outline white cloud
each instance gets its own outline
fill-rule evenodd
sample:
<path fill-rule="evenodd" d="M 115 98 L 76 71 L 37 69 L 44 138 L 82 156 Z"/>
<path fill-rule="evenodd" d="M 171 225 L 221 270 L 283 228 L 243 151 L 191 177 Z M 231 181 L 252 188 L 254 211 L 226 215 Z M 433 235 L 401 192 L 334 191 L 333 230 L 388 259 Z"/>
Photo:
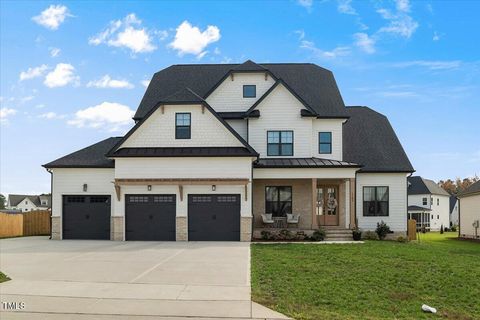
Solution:
<path fill-rule="evenodd" d="M 70 64 L 60 63 L 56 65 L 55 69 L 47 74 L 45 78 L 44 83 L 46 86 L 51 88 L 56 87 L 61 87 L 71 83 L 74 83 L 78 82 L 79 77 L 75 75 L 75 68 Z"/>
<path fill-rule="evenodd" d="M 24 103 L 32 100 L 36 97 L 32 95 L 31 96 L 27 96 L 20 98 L 21 103 Z"/>
<path fill-rule="evenodd" d="M 15 115 L 18 112 L 14 109 L 4 107 L 0 109 L 0 122 L 1 124 L 5 124 L 8 123 L 8 117 Z"/>
<path fill-rule="evenodd" d="M 141 83 L 144 87 L 148 87 L 149 83 L 150 85 L 150 80 L 142 80 Z"/>
<path fill-rule="evenodd" d="M 376 11 L 381 15 L 383 19 L 390 21 L 389 24 L 379 29 L 378 33 L 389 33 L 409 39 L 419 26 L 418 22 L 413 19 L 408 13 L 410 12 L 410 5 L 408 0 L 396 0 L 396 12 L 394 13 L 388 9 L 381 8 Z"/>
<path fill-rule="evenodd" d="M 311 11 L 311 9 L 313 5 L 313 0 L 297 0 L 297 3 L 301 6 L 305 8 L 309 11 Z"/>
<path fill-rule="evenodd" d="M 214 50 L 214 54 L 216 55 L 220 55 L 221 53 L 221 51 L 217 46 Z"/>
<path fill-rule="evenodd" d="M 462 63 L 460 60 L 444 61 L 436 61 L 418 60 L 414 60 L 416 61 L 411 61 L 401 62 L 393 64 L 394 67 L 414 67 L 416 66 L 421 67 L 425 67 L 431 70 L 447 70 L 456 69 L 460 67 Z"/>
<path fill-rule="evenodd" d="M 396 0 L 396 7 L 398 11 L 405 12 L 410 12 L 410 5 L 409 0 Z"/>
<path fill-rule="evenodd" d="M 303 40 L 305 37 L 305 31 L 303 30 L 295 30 L 294 33 L 298 35 L 299 40 Z"/>
<path fill-rule="evenodd" d="M 161 40 L 169 35 L 164 31 L 151 31 L 141 27 L 142 21 L 137 18 L 135 14 L 131 13 L 122 20 L 111 21 L 109 25 L 105 30 L 90 38 L 89 39 L 89 44 L 97 46 L 104 43 L 109 46 L 126 48 L 131 50 L 134 54 L 139 53 L 152 52 L 157 48 L 153 43 L 152 34 L 158 34 Z"/>
<path fill-rule="evenodd" d="M 338 4 L 337 9 L 340 13 L 352 15 L 357 15 L 357 13 L 355 9 L 353 8 L 351 4 L 352 0 L 337 0 Z"/>
<path fill-rule="evenodd" d="M 99 80 L 91 81 L 87 83 L 87 87 L 106 88 L 125 88 L 130 89 L 134 87 L 134 85 L 130 83 L 126 80 L 120 79 L 116 80 L 111 78 L 109 74 L 105 75 L 100 79 Z"/>
<path fill-rule="evenodd" d="M 50 51 L 50 55 L 51 57 L 55 57 L 59 56 L 59 55 L 61 51 L 61 49 L 57 48 L 51 48 Z"/>
<path fill-rule="evenodd" d="M 40 13 L 40 15 L 34 17 L 31 19 L 40 25 L 52 30 L 56 30 L 64 21 L 67 16 L 71 16 L 69 12 L 67 7 L 63 5 L 52 5 Z"/>
<path fill-rule="evenodd" d="M 435 30 L 434 33 L 432 40 L 434 41 L 438 41 L 440 40 L 440 36 Z"/>
<path fill-rule="evenodd" d="M 65 115 L 58 115 L 57 113 L 53 112 L 48 112 L 41 114 L 37 117 L 49 120 L 56 119 L 61 119 L 65 118 Z"/>
<path fill-rule="evenodd" d="M 371 54 L 375 52 L 375 39 L 374 39 L 367 34 L 365 33 L 355 33 L 354 36 L 355 41 L 355 45 L 365 52 Z"/>
<path fill-rule="evenodd" d="M 21 72 L 19 77 L 20 81 L 31 79 L 42 76 L 48 68 L 48 66 L 44 64 L 43 65 L 36 67 L 32 68 L 28 68 L 27 71 L 23 71 Z"/>
<path fill-rule="evenodd" d="M 187 54 L 191 54 L 195 55 L 199 58 L 203 57 L 206 53 L 204 50 L 208 45 L 217 41 L 221 38 L 220 29 L 216 26 L 210 25 L 202 32 L 198 27 L 194 27 L 187 21 L 183 21 L 177 28 L 175 38 L 168 46 L 177 51 L 180 56 Z"/>
<path fill-rule="evenodd" d="M 331 59 L 346 56 L 350 54 L 350 48 L 345 46 L 339 46 L 330 51 L 323 50 L 319 48 L 317 48 L 313 42 L 305 40 L 302 40 L 300 46 L 301 48 L 309 50 L 313 53 L 318 57 L 321 58 L 329 58 Z"/>
<path fill-rule="evenodd" d="M 131 124 L 132 118 L 135 112 L 127 106 L 118 103 L 106 102 L 101 103 L 101 104 L 77 111 L 74 116 L 74 119 L 68 121 L 68 124 L 80 128 L 84 127 L 97 128 L 107 128 L 111 131 L 119 131 L 123 127 Z"/>

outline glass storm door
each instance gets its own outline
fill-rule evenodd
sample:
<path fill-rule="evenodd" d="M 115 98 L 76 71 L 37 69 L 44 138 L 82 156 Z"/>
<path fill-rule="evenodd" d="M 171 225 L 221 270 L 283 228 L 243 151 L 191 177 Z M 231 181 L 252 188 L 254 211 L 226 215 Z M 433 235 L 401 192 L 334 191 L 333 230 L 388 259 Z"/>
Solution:
<path fill-rule="evenodd" d="M 334 186 L 317 186 L 317 206 L 316 210 L 317 218 L 319 225 L 324 226 L 335 226 L 339 225 L 338 210 L 338 188 Z"/>

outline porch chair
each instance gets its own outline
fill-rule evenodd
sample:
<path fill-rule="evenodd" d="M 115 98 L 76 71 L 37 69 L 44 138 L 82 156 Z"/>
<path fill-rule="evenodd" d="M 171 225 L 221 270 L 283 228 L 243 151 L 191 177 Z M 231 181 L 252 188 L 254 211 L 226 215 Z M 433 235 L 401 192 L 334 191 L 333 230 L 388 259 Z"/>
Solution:
<path fill-rule="evenodd" d="M 261 214 L 263 224 L 267 227 L 272 227 L 274 224 L 274 220 L 272 218 L 272 214 Z"/>
<path fill-rule="evenodd" d="M 298 228 L 298 226 L 300 215 L 288 214 L 287 215 L 287 225 L 291 224 L 295 224 Z"/>

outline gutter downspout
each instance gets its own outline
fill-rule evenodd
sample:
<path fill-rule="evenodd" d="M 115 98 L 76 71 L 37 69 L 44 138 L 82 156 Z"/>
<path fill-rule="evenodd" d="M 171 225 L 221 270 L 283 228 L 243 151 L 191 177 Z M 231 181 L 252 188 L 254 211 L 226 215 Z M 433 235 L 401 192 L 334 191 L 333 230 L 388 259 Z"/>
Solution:
<path fill-rule="evenodd" d="M 50 230 L 51 230 L 49 239 L 52 239 L 52 222 L 53 204 L 53 173 L 50 169 L 46 168 L 47 172 L 49 172 L 51 176 L 51 192 L 50 215 Z"/>

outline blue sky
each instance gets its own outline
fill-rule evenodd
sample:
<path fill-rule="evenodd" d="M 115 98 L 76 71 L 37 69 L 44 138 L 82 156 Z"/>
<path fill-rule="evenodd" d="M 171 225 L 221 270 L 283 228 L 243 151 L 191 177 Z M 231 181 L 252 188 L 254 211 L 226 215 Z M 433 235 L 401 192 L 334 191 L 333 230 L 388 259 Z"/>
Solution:
<path fill-rule="evenodd" d="M 175 63 L 236 63 L 251 59 L 257 62 L 313 62 L 333 71 L 346 105 L 367 105 L 388 116 L 418 174 L 435 180 L 480 174 L 480 144 L 479 139 L 480 107 L 480 22 L 477 15 L 480 10 L 480 1 L 322 1 L 286 1 L 252 2 L 245 1 L 229 2 L 162 2 L 84 1 L 80 2 L 2 1 L 0 16 L 0 94 L 1 98 L 0 151 L 0 193 L 32 193 L 49 192 L 50 176 L 40 165 L 110 136 L 122 136 L 132 125 L 131 117 L 145 91 L 145 85 L 156 71 Z"/>

